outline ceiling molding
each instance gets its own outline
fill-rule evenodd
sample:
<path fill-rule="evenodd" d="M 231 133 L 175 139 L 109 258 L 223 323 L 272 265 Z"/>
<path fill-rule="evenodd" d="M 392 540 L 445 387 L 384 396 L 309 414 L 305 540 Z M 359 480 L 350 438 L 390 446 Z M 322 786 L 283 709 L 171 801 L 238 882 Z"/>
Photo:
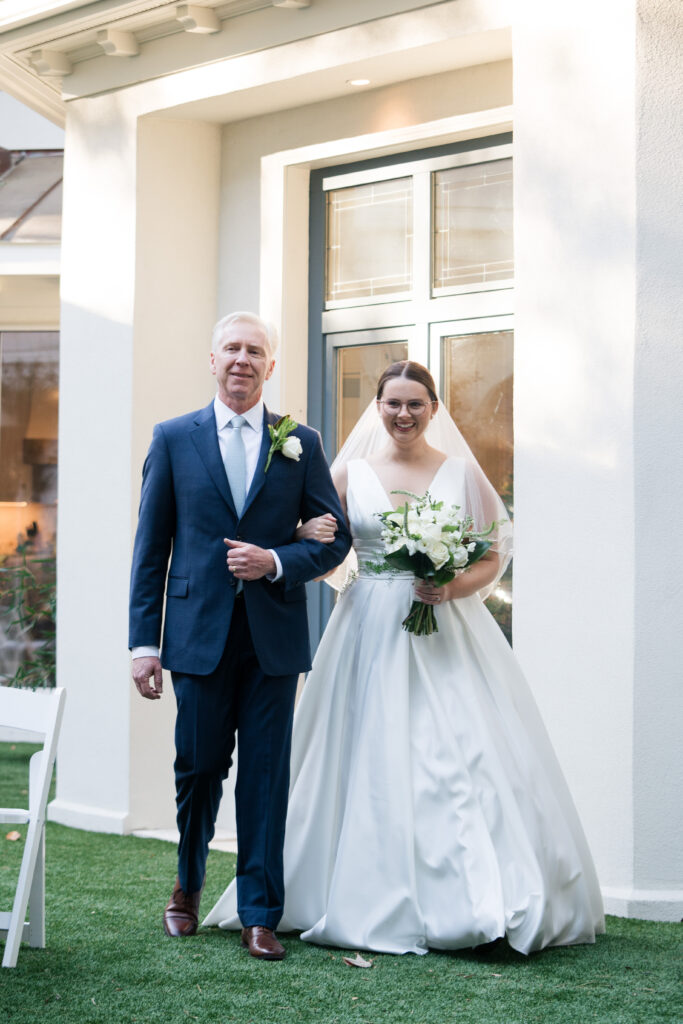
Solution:
<path fill-rule="evenodd" d="M 201 34 L 213 34 L 221 31 L 221 23 L 215 11 L 208 7 L 202 7 L 195 5 L 182 4 L 176 7 L 176 20 L 186 32 Z"/>
<path fill-rule="evenodd" d="M 58 87 L 58 81 L 38 77 L 35 73 L 6 54 L 0 54 L 0 82 L 5 91 L 27 106 L 59 127 L 64 129 L 66 120 L 66 105 L 61 97 Z"/>
<path fill-rule="evenodd" d="M 61 51 L 48 48 L 41 48 L 30 51 L 28 59 L 31 68 L 42 77 L 61 77 L 71 73 L 73 66 L 68 56 Z"/>
<path fill-rule="evenodd" d="M 128 31 L 106 28 L 97 32 L 96 39 L 96 43 L 107 56 L 131 57 L 139 55 L 139 43 L 134 33 Z"/>
<path fill-rule="evenodd" d="M 145 81 L 215 64 L 268 49 L 278 54 L 282 46 L 303 39 L 359 28 L 367 23 L 394 25 L 393 19 L 420 19 L 422 10 L 429 11 L 427 22 L 447 41 L 451 20 L 457 35 L 472 35 L 472 28 L 459 0 L 396 2 L 380 0 L 366 8 L 363 0 L 347 3 L 312 4 L 310 11 L 278 10 L 274 0 L 227 0 L 202 4 L 199 9 L 207 12 L 207 24 L 219 24 L 219 32 L 188 33 L 178 19 L 178 10 L 193 9 L 196 5 L 181 5 L 175 0 L 95 0 L 91 3 L 26 0 L 44 12 L 29 23 L 2 34 L 0 18 L 0 87 L 59 124 L 64 124 L 64 105 L 71 100 L 136 85 Z M 500 29 L 496 0 L 491 0 L 494 8 L 486 34 Z M 140 56 L 135 60 L 109 60 L 103 48 L 113 56 L 132 56 L 136 45 Z M 52 112 L 45 111 L 49 95 L 46 88 L 52 93 Z M 17 7 L 19 0 L 4 0 L 0 5 L 2 14 L 7 1 Z M 39 78 L 31 64 L 50 77 Z M 26 82 L 32 78 L 37 85 L 30 91 Z M 33 92 L 33 101 L 24 99 L 27 92 Z M 58 76 L 61 55 L 64 74 Z M 46 9 L 59 12 L 47 18 Z M 57 95 L 61 85 L 64 101 Z M 67 60 L 74 71 L 69 75 Z M 359 21 L 359 10 L 365 14 Z"/>
<path fill-rule="evenodd" d="M 96 2 L 82 5 L 80 9 L 71 9 L 21 25 L 4 24 L 8 20 L 0 18 L 0 50 L 22 50 L 49 45 L 67 52 L 69 48 L 80 45 L 78 39 L 84 33 L 92 33 L 109 25 L 132 31 L 154 25 L 171 24 L 175 22 L 178 0 L 96 0 Z M 219 21 L 224 20 L 257 10 L 271 7 L 271 0 L 222 0 L 222 2 L 202 4 L 205 9 L 214 11 Z"/>
<path fill-rule="evenodd" d="M 144 43 L 189 31 L 201 34 L 210 34 L 220 31 L 222 22 L 250 13 L 272 7 L 272 0 L 224 0 L 220 3 L 184 9 L 205 12 L 195 17 L 195 22 L 203 27 L 190 29 L 177 17 L 181 6 L 174 0 L 98 0 L 95 3 L 77 3 L 59 5 L 60 11 L 52 17 L 43 16 L 40 20 L 28 21 L 16 28 L 8 27 L 2 33 L 2 27 L 9 19 L 0 19 L 0 54 L 10 54 L 18 64 L 23 64 L 29 72 L 39 73 L 34 55 L 38 51 L 64 55 L 73 66 L 85 61 L 106 56 L 134 56 L 133 36 L 139 47 Z M 49 4 L 36 5 L 47 9 Z M 52 75 L 50 70 L 40 73 Z M 129 41 L 123 43 L 125 35 Z"/>

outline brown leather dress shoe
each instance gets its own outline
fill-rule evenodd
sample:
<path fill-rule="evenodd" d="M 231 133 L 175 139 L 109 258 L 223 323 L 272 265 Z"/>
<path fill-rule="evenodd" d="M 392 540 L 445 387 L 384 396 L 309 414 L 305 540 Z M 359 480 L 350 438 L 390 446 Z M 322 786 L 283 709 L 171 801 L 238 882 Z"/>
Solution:
<path fill-rule="evenodd" d="M 282 960 L 285 956 L 285 950 L 276 937 L 272 930 L 262 926 L 250 926 L 242 929 L 241 938 L 243 947 L 248 948 L 251 956 L 266 960 Z"/>
<path fill-rule="evenodd" d="M 201 895 L 201 891 L 191 894 L 186 894 L 180 886 L 179 879 L 176 880 L 172 895 L 164 911 L 163 918 L 164 930 L 169 937 L 182 937 L 195 935 L 198 925 L 198 914 Z"/>

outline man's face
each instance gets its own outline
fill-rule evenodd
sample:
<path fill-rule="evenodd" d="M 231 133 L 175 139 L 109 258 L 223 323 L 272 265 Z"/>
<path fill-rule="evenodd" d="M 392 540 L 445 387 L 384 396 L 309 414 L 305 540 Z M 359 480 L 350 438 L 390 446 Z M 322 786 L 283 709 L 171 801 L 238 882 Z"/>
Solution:
<path fill-rule="evenodd" d="M 256 404 L 261 397 L 264 381 L 271 376 L 275 363 L 270 354 L 264 333 L 258 326 L 247 321 L 234 321 L 227 326 L 210 357 L 211 372 L 216 376 L 219 398 L 237 413 L 245 412 Z"/>

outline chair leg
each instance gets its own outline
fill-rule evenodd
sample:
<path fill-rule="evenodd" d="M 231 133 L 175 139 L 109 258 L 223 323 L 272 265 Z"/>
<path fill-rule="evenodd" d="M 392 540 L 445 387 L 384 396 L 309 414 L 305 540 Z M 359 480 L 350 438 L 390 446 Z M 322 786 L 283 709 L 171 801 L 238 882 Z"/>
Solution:
<path fill-rule="evenodd" d="M 29 826 L 17 887 L 8 930 L 2 964 L 3 967 L 15 967 L 17 962 L 20 944 L 22 940 L 31 885 L 41 839 L 43 835 L 44 825 L 43 821 L 33 820 Z"/>
<path fill-rule="evenodd" d="M 45 828 L 43 824 L 38 845 L 38 850 L 29 897 L 28 910 L 29 923 L 28 938 L 30 946 L 44 948 L 46 943 L 45 928 Z"/>

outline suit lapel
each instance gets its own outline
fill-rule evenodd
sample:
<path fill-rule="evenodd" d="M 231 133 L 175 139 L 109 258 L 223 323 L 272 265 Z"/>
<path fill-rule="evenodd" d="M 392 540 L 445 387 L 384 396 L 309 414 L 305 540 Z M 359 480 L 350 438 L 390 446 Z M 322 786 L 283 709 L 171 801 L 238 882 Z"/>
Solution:
<path fill-rule="evenodd" d="M 279 417 L 269 412 L 264 405 L 263 431 L 260 450 L 257 465 L 249 491 L 247 495 L 242 515 L 243 516 L 265 483 L 265 465 L 271 442 L 268 426 L 276 423 Z"/>
<path fill-rule="evenodd" d="M 232 511 L 236 516 L 236 511 L 220 451 L 217 433 L 213 402 L 199 413 L 195 421 L 195 425 L 190 432 L 190 436 L 209 474 L 220 493 Z"/>

